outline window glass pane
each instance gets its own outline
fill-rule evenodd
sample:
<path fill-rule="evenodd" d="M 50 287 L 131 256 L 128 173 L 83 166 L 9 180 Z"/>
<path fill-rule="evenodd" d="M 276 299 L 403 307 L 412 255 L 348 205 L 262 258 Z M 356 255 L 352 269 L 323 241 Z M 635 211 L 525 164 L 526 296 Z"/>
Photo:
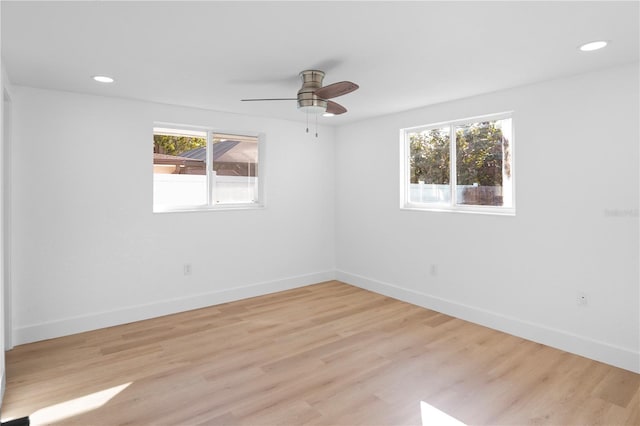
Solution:
<path fill-rule="evenodd" d="M 207 136 L 206 132 L 176 129 L 154 128 L 153 155 L 153 171 L 154 183 L 153 192 L 154 210 L 164 208 L 203 205 L 207 203 L 206 152 Z"/>
<path fill-rule="evenodd" d="M 456 126 L 455 130 L 456 140 L 456 198 L 458 204 L 497 206 L 511 207 L 511 155 L 510 151 L 511 125 L 511 119 L 501 119 L 503 120 L 485 121 Z"/>
<path fill-rule="evenodd" d="M 409 146 L 409 203 L 450 203 L 451 194 L 450 185 L 450 127 L 446 127 L 415 131 L 407 131 L 407 139 Z"/>
<path fill-rule="evenodd" d="M 215 133 L 213 137 L 212 149 L 210 154 L 212 171 L 211 178 L 212 199 L 214 203 L 222 204 L 229 203 L 258 203 L 258 138 L 254 136 L 223 134 Z"/>

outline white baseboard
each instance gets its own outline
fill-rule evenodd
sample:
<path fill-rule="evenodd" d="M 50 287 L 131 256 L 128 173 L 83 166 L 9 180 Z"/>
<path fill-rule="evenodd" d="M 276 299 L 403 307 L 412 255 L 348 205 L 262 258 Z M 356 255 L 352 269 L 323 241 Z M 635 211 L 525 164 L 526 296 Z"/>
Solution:
<path fill-rule="evenodd" d="M 631 371 L 640 374 L 640 353 L 624 348 L 527 321 L 455 302 L 368 278 L 338 270 L 335 275 L 335 279 L 364 289 L 449 315 L 526 339 Z"/>
<path fill-rule="evenodd" d="M 54 338 L 157 317 L 262 295 L 286 290 L 335 279 L 335 271 L 331 270 L 247 285 L 239 287 L 193 295 L 141 305 L 133 306 L 115 310 L 20 327 L 14 330 L 14 336 L 16 345 Z"/>

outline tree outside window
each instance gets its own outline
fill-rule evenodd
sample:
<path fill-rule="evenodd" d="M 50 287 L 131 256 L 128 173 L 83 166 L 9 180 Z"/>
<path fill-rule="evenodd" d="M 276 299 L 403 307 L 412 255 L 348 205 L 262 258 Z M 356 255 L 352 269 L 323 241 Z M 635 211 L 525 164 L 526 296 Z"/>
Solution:
<path fill-rule="evenodd" d="M 410 128 L 404 131 L 406 147 L 408 172 L 408 186 L 405 193 L 409 204 L 446 204 L 453 208 L 457 205 L 490 206 L 512 208 L 513 204 L 512 185 L 512 143 L 511 117 L 497 119 L 473 120 L 434 127 L 428 126 L 415 130 Z"/>

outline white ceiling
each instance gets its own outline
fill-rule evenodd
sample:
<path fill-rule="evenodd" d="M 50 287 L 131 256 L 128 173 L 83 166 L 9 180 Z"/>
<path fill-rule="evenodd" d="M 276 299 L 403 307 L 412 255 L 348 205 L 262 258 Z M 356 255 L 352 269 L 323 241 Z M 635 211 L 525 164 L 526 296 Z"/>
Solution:
<path fill-rule="evenodd" d="M 350 111 L 342 116 L 321 119 L 323 124 L 338 124 L 521 85 L 639 61 L 639 2 L 484 2 L 268 2 L 173 2 L 163 1 L 15 2 L 2 0 L 2 56 L 12 84 L 127 98 L 304 121 L 304 115 L 296 110 L 295 102 L 240 102 L 241 98 L 294 97 L 300 85 L 298 73 L 307 68 L 326 70 L 325 84 L 348 79 L 359 84 L 360 90 L 336 99 Z M 611 40 L 607 49 L 589 53 L 579 52 L 577 45 L 599 39 Z M 116 84 L 100 85 L 89 78 L 99 73 L 116 77 Z"/>

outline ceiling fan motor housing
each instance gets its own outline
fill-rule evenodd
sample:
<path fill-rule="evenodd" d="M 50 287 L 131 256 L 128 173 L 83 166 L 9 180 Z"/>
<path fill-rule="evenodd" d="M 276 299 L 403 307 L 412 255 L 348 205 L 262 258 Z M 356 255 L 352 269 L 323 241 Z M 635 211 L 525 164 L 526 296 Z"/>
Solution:
<path fill-rule="evenodd" d="M 325 73 L 318 70 L 308 70 L 300 72 L 300 76 L 302 79 L 302 86 L 297 94 L 297 107 L 304 112 L 314 113 L 316 114 L 325 112 L 327 108 L 327 101 L 318 97 L 315 93 L 315 91 L 321 88 Z"/>

